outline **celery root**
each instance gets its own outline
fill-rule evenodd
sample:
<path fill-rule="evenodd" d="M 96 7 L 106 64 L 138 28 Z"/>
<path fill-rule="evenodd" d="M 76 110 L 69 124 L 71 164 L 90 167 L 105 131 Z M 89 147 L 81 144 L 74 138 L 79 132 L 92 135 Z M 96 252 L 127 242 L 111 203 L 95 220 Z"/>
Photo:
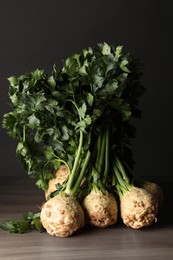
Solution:
<path fill-rule="evenodd" d="M 153 195 L 154 199 L 158 201 L 158 205 L 160 209 L 163 203 L 163 191 L 161 187 L 156 183 L 144 180 L 140 186 L 142 188 Z"/>
<path fill-rule="evenodd" d="M 56 191 L 56 184 L 63 184 L 67 179 L 69 174 L 68 169 L 65 165 L 61 165 L 56 171 L 54 175 L 54 178 L 50 180 L 49 179 L 48 188 L 45 192 L 45 194 L 46 200 L 50 194 L 55 191 Z"/>
<path fill-rule="evenodd" d="M 114 195 L 107 192 L 105 193 L 98 191 L 92 190 L 85 198 L 83 202 L 83 205 L 85 209 L 87 221 L 90 224 L 99 227 L 107 227 L 116 223 L 117 219 L 117 211 L 118 213 L 117 203 L 115 198 Z"/>
<path fill-rule="evenodd" d="M 150 193 L 143 189 L 135 187 L 133 187 L 127 191 L 122 194 L 120 201 L 120 205 L 121 217 L 123 220 L 124 224 L 130 227 L 137 229 L 151 225 L 156 219 L 156 216 L 158 212 L 158 203 Z"/>
<path fill-rule="evenodd" d="M 59 193 L 58 195 L 50 199 L 44 204 L 43 205 L 41 210 L 40 219 L 43 226 L 50 235 L 61 237 L 66 237 L 70 236 L 76 231 L 80 228 L 84 226 L 84 214 L 82 209 L 80 205 L 76 199 L 72 196 L 67 196 L 69 195 Z"/>
<path fill-rule="evenodd" d="M 136 229 L 142 228 L 143 227 L 150 226 L 156 219 L 156 217 L 158 213 L 159 208 L 159 204 L 158 200 L 152 193 L 147 191 L 147 190 L 140 188 L 137 187 L 133 185 L 128 177 L 124 168 L 120 160 L 116 157 L 114 161 L 113 166 L 114 171 L 116 180 L 116 187 L 120 200 L 120 209 L 121 217 L 123 221 L 123 223 L 129 227 Z"/>

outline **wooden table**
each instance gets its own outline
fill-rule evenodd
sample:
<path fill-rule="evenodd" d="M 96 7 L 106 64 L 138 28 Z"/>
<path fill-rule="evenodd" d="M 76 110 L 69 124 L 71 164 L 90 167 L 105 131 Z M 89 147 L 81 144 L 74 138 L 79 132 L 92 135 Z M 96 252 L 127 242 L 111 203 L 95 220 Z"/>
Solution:
<path fill-rule="evenodd" d="M 134 230 L 123 225 L 120 219 L 116 225 L 105 229 L 93 228 L 84 228 L 71 237 L 65 238 L 58 238 L 51 236 L 45 232 L 41 233 L 34 231 L 24 234 L 11 234 L 0 229 L 0 260 L 35 260 L 40 259 L 51 260 L 68 259 L 73 260 L 82 259 L 103 259 L 107 260 L 112 259 L 145 260 L 173 260 L 173 220 L 172 189 L 171 185 L 164 184 L 164 192 L 165 196 L 164 205 L 159 215 L 157 223 L 148 228 L 138 230 Z M 44 202 L 44 195 L 42 191 L 36 188 L 32 180 L 28 178 L 0 177 L 0 221 L 18 218 L 22 216 L 25 212 L 31 211 L 36 212 L 38 207 Z"/>

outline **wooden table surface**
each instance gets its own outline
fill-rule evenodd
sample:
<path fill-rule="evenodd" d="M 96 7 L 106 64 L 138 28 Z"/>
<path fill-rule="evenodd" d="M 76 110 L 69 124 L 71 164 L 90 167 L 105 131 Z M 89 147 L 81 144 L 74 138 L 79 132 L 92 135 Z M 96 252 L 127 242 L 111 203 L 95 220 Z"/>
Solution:
<path fill-rule="evenodd" d="M 61 259 L 65 260 L 69 259 L 73 260 L 82 259 L 103 259 L 107 260 L 112 259 L 145 260 L 143 259 L 152 260 L 173 260 L 173 220 L 172 189 L 171 185 L 165 185 L 163 188 L 165 197 L 164 200 L 164 205 L 158 217 L 158 222 L 148 228 L 138 230 L 134 230 L 123 225 L 120 219 L 116 225 L 105 229 L 93 228 L 84 228 L 71 237 L 65 238 L 58 238 L 51 236 L 45 232 L 41 233 L 34 231 L 24 234 L 11 234 L 6 231 L 0 230 L 0 260 L 31 260 L 43 259 L 48 260 Z M 44 203 L 44 195 L 42 191 L 36 188 L 32 180 L 28 178 L 0 177 L 0 221 L 19 218 L 25 213 L 29 211 L 37 212 L 37 207 Z"/>

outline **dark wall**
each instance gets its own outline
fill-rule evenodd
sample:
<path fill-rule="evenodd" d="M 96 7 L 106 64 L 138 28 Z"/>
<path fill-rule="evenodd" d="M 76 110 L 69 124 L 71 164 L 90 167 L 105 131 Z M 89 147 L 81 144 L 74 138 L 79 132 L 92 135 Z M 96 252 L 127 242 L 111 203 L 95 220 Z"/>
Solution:
<path fill-rule="evenodd" d="M 134 143 L 136 166 L 135 171 L 141 175 L 149 177 L 153 179 L 171 177 L 172 169 L 172 151 L 173 141 L 172 134 L 173 130 L 172 121 L 173 116 L 172 101 L 173 88 L 172 84 L 173 66 L 173 57 L 172 50 L 173 46 L 172 29 L 172 1 L 156 1 L 147 0 L 143 1 L 131 0 L 107 0 L 105 1 L 99 0 L 16 0 L 1 0 L 0 15 L 0 115 L 2 120 L 2 115 L 10 110 L 8 95 L 8 83 L 7 78 L 12 75 L 18 76 L 32 70 L 37 68 L 44 69 L 49 73 L 54 63 L 61 65 L 61 61 L 73 53 L 80 52 L 83 48 L 92 47 L 98 43 L 104 41 L 124 45 L 125 50 L 130 51 L 134 56 L 139 57 L 145 65 L 145 72 L 143 78 L 143 84 L 147 90 L 140 103 L 143 114 L 142 118 L 136 123 L 138 129 L 136 139 Z M 22 172 L 15 154 L 16 141 L 8 137 L 4 129 L 0 129 L 0 176 L 11 175 L 17 175 Z"/>

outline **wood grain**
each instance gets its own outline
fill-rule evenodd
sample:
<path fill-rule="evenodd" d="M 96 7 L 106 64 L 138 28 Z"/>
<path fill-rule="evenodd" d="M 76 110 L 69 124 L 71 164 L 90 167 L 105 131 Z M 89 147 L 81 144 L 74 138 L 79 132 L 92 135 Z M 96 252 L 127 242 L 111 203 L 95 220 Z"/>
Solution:
<path fill-rule="evenodd" d="M 59 238 L 53 237 L 46 233 L 47 232 L 41 233 L 35 231 L 24 234 L 11 234 L 0 229 L 0 260 L 31 260 L 43 259 L 47 260 L 62 259 L 64 260 L 69 259 L 75 260 L 80 259 L 103 259 L 107 260 L 112 259 L 125 259 L 142 260 L 146 259 L 165 260 L 173 260 L 173 217 L 172 204 L 171 187 L 165 185 L 164 189 L 166 194 L 163 208 L 158 219 L 158 222 L 149 228 L 139 230 L 135 230 L 125 227 L 120 220 L 117 224 L 109 228 L 103 229 L 87 227 L 81 230 L 71 237 L 67 238 Z M 14 178 L 4 177 L 0 179 L 0 221 L 4 220 L 17 218 L 22 216 L 22 214 L 28 211 L 37 211 L 44 201 L 44 195 L 42 191 L 36 188 L 32 180 L 25 178 Z"/>

